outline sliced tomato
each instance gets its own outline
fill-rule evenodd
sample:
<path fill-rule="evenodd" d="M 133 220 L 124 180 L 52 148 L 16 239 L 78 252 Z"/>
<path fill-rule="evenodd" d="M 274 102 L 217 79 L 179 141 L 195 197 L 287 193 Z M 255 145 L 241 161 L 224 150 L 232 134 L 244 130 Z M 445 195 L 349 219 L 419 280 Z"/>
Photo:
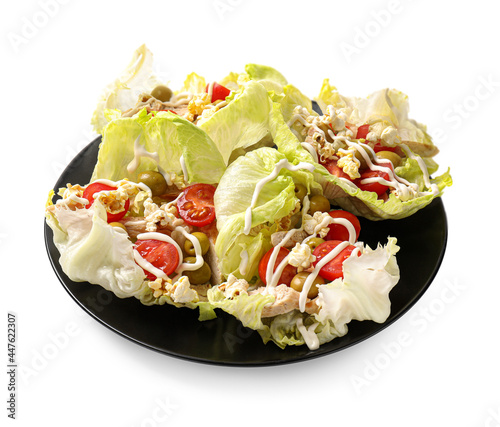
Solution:
<path fill-rule="evenodd" d="M 285 284 L 289 287 L 293 278 L 297 273 L 297 268 L 289 264 L 284 268 L 284 269 L 277 284 Z M 260 261 L 258 271 L 261 279 L 267 286 L 266 275 L 267 267 L 269 263 L 270 258 L 274 248 L 273 248 L 268 251 Z M 275 271 L 283 259 L 288 255 L 290 251 L 282 246 L 278 253 L 274 267 L 273 272 Z"/>
<path fill-rule="evenodd" d="M 329 231 L 324 240 L 332 240 L 349 241 L 349 231 L 344 225 L 340 224 L 329 224 Z M 347 219 L 354 227 L 356 234 L 356 242 L 359 236 L 361 227 L 359 221 L 357 217 L 351 213 L 343 210 L 333 210 L 328 213 L 333 218 Z"/>
<path fill-rule="evenodd" d="M 86 199 L 90 202 L 86 206 L 87 210 L 95 202 L 94 195 L 102 191 L 110 191 L 117 190 L 117 188 L 100 183 L 92 183 L 86 187 L 83 193 L 82 198 Z M 109 223 L 118 221 L 123 218 L 128 211 L 130 203 L 128 199 L 124 205 L 124 210 L 120 212 L 115 214 L 107 212 L 107 222 Z"/>
<path fill-rule="evenodd" d="M 229 95 L 231 91 L 225 87 L 215 82 L 213 84 L 211 102 L 215 102 L 217 100 L 225 100 L 228 95 L 229 97 Z M 206 89 L 205 87 L 205 92 L 208 93 L 210 84 L 207 84 Z"/>
<path fill-rule="evenodd" d="M 337 160 L 327 160 L 324 164 L 324 166 L 328 171 L 331 174 L 338 177 L 348 179 L 346 180 L 352 181 L 348 174 L 345 173 L 341 168 L 337 166 Z"/>
<path fill-rule="evenodd" d="M 362 191 L 370 191 L 374 192 L 379 196 L 385 193 L 390 187 L 376 181 L 369 183 L 363 183 L 362 181 L 366 179 L 379 177 L 387 181 L 390 181 L 389 173 L 383 171 L 367 169 L 362 172 L 360 177 L 353 181 Z M 389 167 L 393 171 L 392 163 L 389 162 L 379 163 L 380 166 Z"/>
<path fill-rule="evenodd" d="M 179 264 L 179 254 L 175 246 L 172 243 L 151 239 L 145 240 L 137 240 L 134 246 L 141 256 L 155 267 L 161 270 L 167 275 L 169 275 L 173 273 Z M 157 279 L 155 275 L 143 269 L 148 279 L 153 281 Z"/>
<path fill-rule="evenodd" d="M 319 272 L 319 275 L 330 282 L 338 278 L 343 278 L 343 262 L 350 257 L 352 252 L 356 246 L 350 245 L 345 248 L 333 259 L 323 266 Z M 313 254 L 316 258 L 313 264 L 314 266 L 339 245 L 344 242 L 338 240 L 330 240 L 324 242 L 315 248 Z"/>
<path fill-rule="evenodd" d="M 212 223 L 215 218 L 214 197 L 215 189 L 212 185 L 206 184 L 194 184 L 184 189 L 183 194 L 177 201 L 177 208 L 181 217 L 187 224 L 200 227 Z"/>
<path fill-rule="evenodd" d="M 382 145 L 381 143 L 376 143 L 373 148 L 373 149 L 375 152 L 376 153 L 382 151 L 390 151 L 395 153 L 402 157 L 406 156 L 405 155 L 401 148 L 397 146 L 394 147 Z"/>
<path fill-rule="evenodd" d="M 358 127 L 356 137 L 356 139 L 362 139 L 360 138 L 366 139 L 366 137 L 369 132 L 369 124 L 365 124 Z"/>

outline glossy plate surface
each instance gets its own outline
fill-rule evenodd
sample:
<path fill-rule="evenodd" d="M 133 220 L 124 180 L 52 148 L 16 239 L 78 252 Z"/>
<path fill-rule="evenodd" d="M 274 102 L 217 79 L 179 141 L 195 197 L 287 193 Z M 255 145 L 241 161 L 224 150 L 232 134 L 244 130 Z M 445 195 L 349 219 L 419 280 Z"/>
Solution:
<path fill-rule="evenodd" d="M 396 256 L 401 273 L 401 280 L 390 293 L 391 313 L 384 325 L 369 321 L 351 321 L 347 335 L 325 344 L 315 351 L 310 351 L 307 346 L 291 347 L 282 350 L 273 343 L 264 345 L 258 333 L 243 327 L 239 321 L 222 311 L 217 309 L 218 319 L 202 322 L 198 322 L 198 310 L 180 309 L 168 305 L 145 307 L 136 298 L 120 299 L 99 286 L 73 282 L 64 274 L 59 264 L 59 253 L 53 243 L 52 229 L 45 223 L 45 241 L 49 257 L 57 277 L 71 296 L 83 309 L 100 322 L 119 334 L 139 344 L 168 355 L 194 361 L 221 365 L 256 366 L 290 363 L 326 355 L 355 344 L 379 332 L 403 315 L 424 293 L 437 273 L 445 252 L 447 237 L 447 224 L 445 211 L 441 199 L 436 199 L 428 206 L 407 219 L 373 222 L 360 218 L 361 232 L 359 240 L 374 248 L 379 242 L 385 245 L 388 236 L 396 237 L 401 250 Z M 55 191 L 69 183 L 83 185 L 89 182 L 96 160 L 101 139 L 97 138 L 78 154 L 65 170 L 54 187 Z"/>

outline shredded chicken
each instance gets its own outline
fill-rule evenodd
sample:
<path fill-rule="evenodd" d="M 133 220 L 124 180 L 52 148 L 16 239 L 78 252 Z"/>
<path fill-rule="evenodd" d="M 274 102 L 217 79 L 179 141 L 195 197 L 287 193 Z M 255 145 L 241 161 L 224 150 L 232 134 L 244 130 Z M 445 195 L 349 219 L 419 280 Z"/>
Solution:
<path fill-rule="evenodd" d="M 299 308 L 299 303 L 300 293 L 284 284 L 281 284 L 275 288 L 275 300 L 271 305 L 264 307 L 262 314 L 262 318 L 275 316 L 286 313 Z M 311 315 L 320 309 L 315 302 L 315 300 L 308 299 L 306 305 L 306 312 Z M 261 287 L 256 290 L 249 292 L 249 295 L 260 293 L 263 293 L 266 287 Z"/>
<path fill-rule="evenodd" d="M 181 116 L 183 116 L 188 113 L 188 108 L 189 98 L 184 99 L 174 103 L 170 102 L 163 102 L 151 96 L 152 95 L 141 94 L 137 103 L 134 108 L 127 110 L 122 113 L 122 117 L 131 117 L 140 111 L 144 108 L 146 108 L 148 112 L 155 111 L 169 110 Z"/>

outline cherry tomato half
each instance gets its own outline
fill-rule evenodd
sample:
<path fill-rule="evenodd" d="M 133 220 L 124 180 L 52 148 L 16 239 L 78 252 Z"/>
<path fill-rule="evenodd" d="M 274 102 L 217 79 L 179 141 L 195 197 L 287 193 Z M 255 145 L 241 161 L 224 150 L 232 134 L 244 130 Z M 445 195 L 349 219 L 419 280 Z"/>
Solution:
<path fill-rule="evenodd" d="M 293 278 L 297 273 L 297 268 L 289 264 L 284 268 L 284 269 L 277 284 L 285 284 L 289 287 Z M 266 275 L 267 267 L 272 253 L 274 249 L 274 247 L 268 251 L 260 261 L 258 271 L 261 279 L 267 286 Z M 288 255 L 290 251 L 282 246 L 278 253 L 273 271 L 274 272 L 284 258 Z"/>
<path fill-rule="evenodd" d="M 338 278 L 343 278 L 343 262 L 350 257 L 352 252 L 356 246 L 350 245 L 345 248 L 333 259 L 323 266 L 319 272 L 319 275 L 330 282 Z M 329 240 L 321 244 L 314 250 L 313 255 L 317 258 L 312 265 L 317 266 L 318 262 L 343 242 L 339 240 Z"/>
<path fill-rule="evenodd" d="M 324 240 L 332 240 L 349 241 L 349 231 L 344 225 L 340 224 L 329 224 L 329 231 Z M 343 210 L 333 210 L 328 213 L 333 218 L 339 218 L 348 220 L 354 227 L 356 235 L 356 242 L 359 236 L 361 227 L 359 221 L 357 217 L 351 213 Z"/>
<path fill-rule="evenodd" d="M 369 132 L 369 124 L 365 124 L 358 127 L 356 137 L 356 139 L 362 139 L 360 138 L 366 139 L 366 137 Z"/>
<path fill-rule="evenodd" d="M 337 166 L 337 160 L 327 160 L 324 164 L 324 166 L 328 171 L 331 174 L 340 178 L 344 178 L 350 181 L 352 181 L 348 174 L 345 173 L 341 168 Z"/>
<path fill-rule="evenodd" d="M 86 199 L 90 202 L 86 206 L 87 210 L 95 202 L 94 195 L 97 193 L 103 191 L 109 191 L 116 190 L 118 188 L 99 183 L 92 183 L 86 187 L 83 193 L 82 198 Z M 107 223 L 117 222 L 125 216 L 128 211 L 130 203 L 127 199 L 124 205 L 124 210 L 120 212 L 115 214 L 107 212 Z"/>
<path fill-rule="evenodd" d="M 390 181 L 389 173 L 383 171 L 367 169 L 363 173 L 362 171 L 360 178 L 358 178 L 353 182 L 363 191 L 370 191 L 374 192 L 379 196 L 385 193 L 389 188 L 389 187 L 380 182 L 362 183 L 363 179 L 374 178 L 379 177 L 387 181 Z M 389 167 L 393 171 L 392 163 L 388 162 L 380 162 L 379 164 L 380 166 Z"/>
<path fill-rule="evenodd" d="M 404 157 L 404 153 L 400 147 L 396 146 L 394 147 L 382 145 L 381 143 L 376 143 L 373 148 L 376 154 L 377 153 L 381 151 L 390 151 L 395 153 L 402 157 Z"/>
<path fill-rule="evenodd" d="M 225 87 L 215 82 L 213 84 L 211 102 L 215 102 L 217 100 L 225 100 L 228 95 L 229 97 L 229 95 L 231 91 Z M 210 84 L 207 84 L 206 89 L 205 87 L 205 92 L 208 93 Z"/>
<path fill-rule="evenodd" d="M 213 222 L 215 218 L 214 197 L 215 189 L 212 185 L 206 184 L 194 184 L 184 189 L 184 194 L 177 200 L 177 208 L 182 219 L 189 225 L 201 227 L 209 224 Z"/>
<path fill-rule="evenodd" d="M 167 275 L 169 275 L 173 273 L 179 264 L 179 255 L 177 250 L 173 244 L 167 242 L 151 239 L 137 241 L 134 246 L 141 256 L 155 267 L 161 270 Z M 144 272 L 148 279 L 153 281 L 157 279 L 155 275 L 145 270 Z"/>

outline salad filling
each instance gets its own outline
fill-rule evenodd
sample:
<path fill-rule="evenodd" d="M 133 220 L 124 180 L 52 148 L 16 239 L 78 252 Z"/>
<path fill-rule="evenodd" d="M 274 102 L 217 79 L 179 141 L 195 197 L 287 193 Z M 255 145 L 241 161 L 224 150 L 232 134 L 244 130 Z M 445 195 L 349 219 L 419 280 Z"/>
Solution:
<path fill-rule="evenodd" d="M 142 45 L 123 74 L 104 91 L 91 121 L 103 137 L 90 183 L 71 183 L 59 190 L 56 201 L 52 190 L 44 215 L 53 232 L 63 271 L 71 280 L 99 285 L 121 298 L 135 297 L 145 305 L 171 305 L 199 310 L 199 320 L 212 320 L 220 309 L 238 318 L 244 326 L 258 331 L 265 343 L 271 341 L 283 349 L 288 345 L 306 345 L 312 350 L 347 333 L 350 320 L 385 322 L 390 314 L 390 290 L 399 282 L 400 274 L 396 258 L 399 248 L 394 236 L 374 249 L 365 244 L 358 215 L 374 220 L 403 218 L 426 206 L 452 182 L 448 172 L 434 179 L 436 149 L 422 125 L 408 118 L 407 101 L 400 92 L 383 90 L 366 99 L 342 97 L 326 80 L 316 101 L 323 113 L 315 113 L 310 100 L 273 68 L 249 63 L 242 74 L 232 73 L 217 82 L 208 83 L 196 73 L 189 74 L 182 88 L 176 93 L 152 74 L 152 54 Z"/>

